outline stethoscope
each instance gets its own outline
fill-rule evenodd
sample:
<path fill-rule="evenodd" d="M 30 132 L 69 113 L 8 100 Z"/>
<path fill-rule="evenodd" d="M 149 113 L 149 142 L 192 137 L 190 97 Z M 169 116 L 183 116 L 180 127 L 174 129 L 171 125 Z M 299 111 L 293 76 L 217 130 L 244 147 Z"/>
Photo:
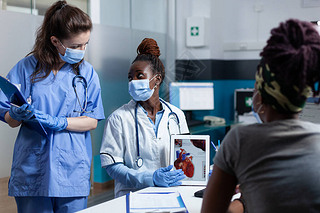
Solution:
<path fill-rule="evenodd" d="M 72 110 L 75 112 L 84 113 L 89 111 L 86 111 L 87 105 L 88 95 L 87 86 L 87 82 L 85 78 L 81 75 L 80 76 L 79 74 L 75 76 L 72 81 L 72 85 L 74 89 L 74 93 L 75 92 L 78 103 L 81 109 L 81 111 Z M 76 83 L 79 82 L 81 82 L 85 90 L 85 94 L 84 107 L 82 107 L 78 94 L 76 88 Z M 92 112 L 91 110 L 90 112 Z M 78 81 L 77 80 L 78 78 Z"/>
<path fill-rule="evenodd" d="M 139 145 L 138 128 L 137 110 L 138 106 L 138 102 L 136 103 L 135 112 L 135 123 L 136 135 L 137 151 L 137 155 L 136 164 L 138 167 L 138 168 L 142 167 L 143 163 L 143 159 L 140 155 Z M 169 134 L 170 136 L 170 119 L 173 119 L 176 123 L 179 129 L 179 134 L 181 134 L 180 123 L 179 119 L 177 115 L 166 102 L 161 99 L 160 98 L 160 102 L 164 104 L 170 111 L 170 112 L 168 115 L 168 119 L 167 126 Z"/>
<path fill-rule="evenodd" d="M 94 111 L 86 111 L 88 99 L 87 82 L 85 78 L 81 75 L 79 74 L 74 76 L 72 82 L 72 86 L 74 90 L 77 100 L 78 103 L 81 109 L 80 111 L 74 110 L 72 111 L 74 112 L 83 113 L 92 112 Z M 85 90 L 85 97 L 84 104 L 82 105 L 79 98 L 76 88 L 76 86 L 77 82 L 81 82 Z M 27 97 L 27 102 L 28 104 L 32 104 L 33 85 L 33 83 L 31 83 L 30 88 L 30 94 L 28 98 Z"/>

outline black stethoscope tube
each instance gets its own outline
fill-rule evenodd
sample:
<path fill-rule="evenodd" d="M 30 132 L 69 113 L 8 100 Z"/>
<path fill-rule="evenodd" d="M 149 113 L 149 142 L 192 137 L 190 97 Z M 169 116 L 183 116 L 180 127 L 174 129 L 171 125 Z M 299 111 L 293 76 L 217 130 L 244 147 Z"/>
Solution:
<path fill-rule="evenodd" d="M 87 90 L 87 82 L 85 78 L 81 75 L 77 75 L 73 78 L 72 83 L 72 85 L 74 89 L 74 91 L 76 95 L 77 100 L 81 109 L 81 111 L 78 111 L 74 110 L 74 112 L 78 112 L 81 113 L 88 112 L 86 111 L 87 105 L 87 101 L 88 103 L 87 98 L 88 93 Z M 85 90 L 85 96 L 84 107 L 82 107 L 78 94 L 76 88 L 76 82 L 77 78 L 78 80 L 79 78 L 81 83 L 81 79 Z"/>
<path fill-rule="evenodd" d="M 137 114 L 138 102 L 136 103 L 135 112 L 135 122 L 136 136 L 137 152 L 137 156 L 136 163 L 139 169 L 143 164 L 143 160 L 141 156 L 140 155 L 139 144 L 138 127 L 138 121 Z M 180 122 L 178 117 L 176 113 L 174 112 L 173 111 L 170 106 L 161 99 L 159 100 L 165 105 L 167 106 L 170 111 L 169 115 L 168 113 L 168 118 L 172 115 L 176 117 L 176 121 L 180 132 Z M 170 134 L 169 125 L 169 118 L 168 120 L 168 130 Z"/>

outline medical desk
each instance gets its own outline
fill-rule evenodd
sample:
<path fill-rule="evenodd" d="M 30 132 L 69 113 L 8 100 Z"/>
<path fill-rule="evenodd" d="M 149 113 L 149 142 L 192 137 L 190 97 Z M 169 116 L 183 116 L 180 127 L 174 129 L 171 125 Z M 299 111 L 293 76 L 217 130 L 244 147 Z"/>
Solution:
<path fill-rule="evenodd" d="M 189 213 L 199 213 L 201 209 L 202 202 L 202 198 L 195 197 L 193 193 L 206 187 L 204 186 L 179 186 L 177 187 L 150 187 L 140 190 L 140 192 L 151 192 L 176 191 L 180 193 Z M 126 196 L 121 196 L 123 197 L 116 198 L 112 200 L 90 207 L 78 212 L 81 213 L 102 213 L 106 212 L 111 213 L 126 213 Z M 231 126 L 237 124 L 236 122 L 230 122 L 225 124 L 212 126 L 206 124 L 202 125 L 194 126 L 189 128 L 191 134 L 199 134 L 208 132 L 224 128 L 226 132 L 230 130 Z"/>
<path fill-rule="evenodd" d="M 217 130 L 223 128 L 225 129 L 225 133 L 226 133 L 230 130 L 232 125 L 238 124 L 238 122 L 228 122 L 224 124 L 211 125 L 207 124 L 203 124 L 189 127 L 189 130 L 191 134 L 201 134 L 203 133 L 212 131 Z"/>
<path fill-rule="evenodd" d="M 151 192 L 176 191 L 180 193 L 185 204 L 189 212 L 190 213 L 199 213 L 201 209 L 202 202 L 202 198 L 200 198 L 194 197 L 194 193 L 199 190 L 205 188 L 204 186 L 180 186 L 176 187 L 150 187 L 140 190 L 140 192 Z M 113 213 L 126 213 L 126 196 L 121 196 L 123 197 L 116 198 L 114 199 L 80 211 L 78 212 L 81 213 L 106 213 L 104 212 Z"/>

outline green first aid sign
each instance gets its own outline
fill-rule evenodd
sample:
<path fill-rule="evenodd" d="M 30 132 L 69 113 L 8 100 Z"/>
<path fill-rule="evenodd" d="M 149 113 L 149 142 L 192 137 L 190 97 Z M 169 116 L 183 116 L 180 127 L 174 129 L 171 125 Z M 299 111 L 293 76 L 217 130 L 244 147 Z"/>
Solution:
<path fill-rule="evenodd" d="M 245 106 L 247 107 L 251 107 L 252 105 L 252 97 L 245 97 Z"/>
<path fill-rule="evenodd" d="M 192 26 L 191 29 L 191 36 L 199 36 L 199 27 L 197 26 Z"/>

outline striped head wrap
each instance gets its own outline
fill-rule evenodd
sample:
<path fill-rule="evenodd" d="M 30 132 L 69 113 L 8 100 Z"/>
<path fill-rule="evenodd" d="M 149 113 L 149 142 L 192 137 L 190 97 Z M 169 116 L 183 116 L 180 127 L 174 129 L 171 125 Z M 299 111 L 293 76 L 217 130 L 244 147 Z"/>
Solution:
<path fill-rule="evenodd" d="M 258 90 L 263 98 L 263 102 L 272 106 L 276 110 L 282 113 L 290 114 L 295 113 L 301 112 L 305 104 L 307 98 L 311 91 L 311 87 L 307 86 L 301 91 L 296 85 L 291 85 L 287 83 L 283 80 L 277 79 L 276 75 L 272 71 L 267 63 L 266 64 L 263 58 L 262 58 L 259 65 L 255 76 Z"/>

